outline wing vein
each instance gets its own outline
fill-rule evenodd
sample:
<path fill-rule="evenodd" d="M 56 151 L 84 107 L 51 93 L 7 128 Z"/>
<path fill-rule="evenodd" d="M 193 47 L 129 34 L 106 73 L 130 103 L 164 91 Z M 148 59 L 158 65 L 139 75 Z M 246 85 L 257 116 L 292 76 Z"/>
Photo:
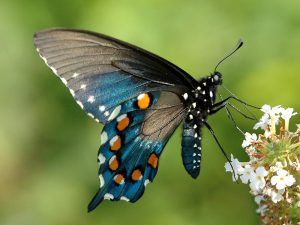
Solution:
<path fill-rule="evenodd" d="M 70 41 L 77 42 L 81 43 L 84 42 L 95 44 L 95 46 L 99 46 L 111 48 L 121 50 L 119 49 L 123 49 L 124 48 L 119 48 L 114 46 L 108 45 L 106 45 L 100 42 L 88 39 L 85 38 L 85 39 L 78 38 L 74 39 L 76 38 L 70 39 L 61 39 L 63 38 L 57 39 L 53 39 L 45 38 L 49 40 L 50 41 L 46 41 L 42 40 L 41 42 L 44 44 L 53 43 L 66 42 Z M 39 41 L 37 38 L 36 41 Z M 42 43 L 37 43 L 40 44 Z"/>
<path fill-rule="evenodd" d="M 160 131 L 167 126 L 175 119 L 182 115 L 184 112 L 185 110 L 186 112 L 187 108 L 183 108 L 182 110 L 172 117 L 173 118 L 169 120 L 166 124 L 161 127 L 159 127 L 156 131 L 155 129 L 152 133 L 146 134 L 143 133 L 144 136 L 151 136 L 151 135 L 156 133 L 156 132 Z M 143 121 L 145 122 L 151 117 L 155 114 L 153 114 L 145 120 Z"/>

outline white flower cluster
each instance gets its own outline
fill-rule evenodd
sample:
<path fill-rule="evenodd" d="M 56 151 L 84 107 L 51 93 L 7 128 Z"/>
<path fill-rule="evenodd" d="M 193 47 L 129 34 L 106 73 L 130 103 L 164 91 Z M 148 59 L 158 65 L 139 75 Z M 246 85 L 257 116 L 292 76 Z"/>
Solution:
<path fill-rule="evenodd" d="M 288 130 L 289 121 L 291 117 L 299 113 L 293 112 L 293 108 L 289 108 L 285 109 L 280 106 L 280 105 L 273 107 L 269 105 L 265 105 L 261 107 L 261 111 L 265 113 L 262 117 L 259 122 L 254 125 L 254 129 L 256 129 L 260 128 L 264 130 L 265 130 L 265 136 L 267 137 L 272 133 L 275 133 L 275 125 L 278 124 L 280 117 L 285 120 L 285 129 Z M 270 129 L 271 127 L 271 132 L 270 131 L 269 127 Z"/>
<path fill-rule="evenodd" d="M 225 165 L 226 172 L 233 172 L 233 181 L 236 181 L 239 177 L 243 184 L 249 184 L 251 191 L 251 193 L 255 195 L 255 201 L 259 204 L 264 199 L 264 195 L 271 197 L 272 201 L 276 203 L 284 199 L 282 195 L 285 193 L 285 188 L 293 185 L 296 181 L 293 175 L 290 175 L 288 171 L 284 169 L 282 163 L 278 162 L 268 170 L 263 166 L 259 166 L 257 167 L 253 166 L 249 163 L 244 163 L 240 162 L 235 158 L 231 154 L 231 162 L 233 169 L 233 171 L 228 161 Z"/>
<path fill-rule="evenodd" d="M 257 124 L 255 124 L 254 129 L 262 128 L 266 132 L 260 135 L 245 133 L 245 139 L 242 144 L 250 158 L 249 162 L 241 162 L 231 154 L 231 161 L 225 164 L 225 170 L 232 173 L 232 178 L 234 182 L 240 179 L 242 183 L 250 185 L 250 193 L 255 196 L 255 201 L 259 206 L 257 212 L 267 221 L 266 224 L 270 224 L 270 218 L 275 218 L 274 213 L 277 209 L 278 214 L 286 213 L 284 207 L 292 205 L 299 205 L 300 201 L 300 187 L 297 183 L 296 178 L 300 173 L 300 165 L 299 161 L 300 153 L 300 125 L 295 133 L 289 131 L 289 121 L 291 117 L 297 114 L 292 108 L 285 109 L 280 106 L 272 107 L 268 105 L 264 105 L 261 110 L 264 114 Z M 277 135 L 276 128 L 277 123 L 282 125 Z M 269 217 L 265 215 L 269 210 L 273 214 Z M 283 218 L 281 215 L 277 218 Z"/>

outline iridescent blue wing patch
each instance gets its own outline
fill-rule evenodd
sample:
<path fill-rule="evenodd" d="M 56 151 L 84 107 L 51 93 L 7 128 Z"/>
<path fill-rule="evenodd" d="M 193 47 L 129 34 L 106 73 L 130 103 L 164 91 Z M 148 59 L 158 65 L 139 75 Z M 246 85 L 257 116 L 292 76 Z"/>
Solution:
<path fill-rule="evenodd" d="M 153 180 L 157 172 L 159 157 L 163 149 L 169 138 L 185 116 L 187 111 L 184 105 L 180 99 L 176 94 L 169 92 L 147 92 L 122 104 L 122 109 L 116 118 L 106 125 L 102 132 L 102 143 L 98 154 L 100 189 L 89 205 L 89 210 L 93 210 L 103 199 L 107 199 L 115 201 L 122 200 L 133 202 L 137 201 L 142 195 L 147 184 Z"/>

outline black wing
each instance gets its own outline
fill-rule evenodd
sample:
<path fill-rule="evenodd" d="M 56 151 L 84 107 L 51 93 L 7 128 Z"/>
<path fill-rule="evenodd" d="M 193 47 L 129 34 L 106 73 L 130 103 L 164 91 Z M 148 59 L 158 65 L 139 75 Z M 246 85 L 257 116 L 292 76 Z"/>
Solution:
<path fill-rule="evenodd" d="M 184 71 L 171 63 L 155 55 L 137 47 L 104 35 L 87 31 L 64 29 L 51 29 L 36 33 L 34 37 L 34 42 L 37 50 L 46 63 L 52 70 L 63 82 L 69 89 L 76 101 L 88 114 L 99 122 L 106 123 L 114 118 L 116 107 L 126 100 L 133 98 L 144 92 L 153 91 L 170 91 L 182 95 L 189 92 L 194 88 L 196 81 Z"/>

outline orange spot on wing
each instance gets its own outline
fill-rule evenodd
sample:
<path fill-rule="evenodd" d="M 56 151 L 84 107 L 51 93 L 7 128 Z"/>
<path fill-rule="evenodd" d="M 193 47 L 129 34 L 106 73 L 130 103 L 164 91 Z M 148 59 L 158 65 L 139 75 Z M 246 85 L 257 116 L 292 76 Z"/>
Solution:
<path fill-rule="evenodd" d="M 141 171 L 139 169 L 135 169 L 132 174 L 131 177 L 133 181 L 136 181 L 141 179 L 142 175 Z"/>
<path fill-rule="evenodd" d="M 122 174 L 118 174 L 114 177 L 114 181 L 118 184 L 122 184 L 124 181 L 124 176 Z"/>
<path fill-rule="evenodd" d="M 110 142 L 112 152 L 113 151 L 117 151 L 121 148 L 122 142 L 120 137 L 118 136 L 114 136 L 116 137 L 112 138 Z"/>
<path fill-rule="evenodd" d="M 113 156 L 109 162 L 109 168 L 114 171 L 118 169 L 119 165 L 119 161 L 118 161 L 116 156 Z"/>
<path fill-rule="evenodd" d="M 130 122 L 129 118 L 127 116 L 125 117 L 121 120 L 118 122 L 117 127 L 118 130 L 121 131 L 125 130 L 128 126 Z"/>
<path fill-rule="evenodd" d="M 156 154 L 152 153 L 148 159 L 148 163 L 151 167 L 156 168 L 157 168 L 158 164 L 158 156 L 157 158 Z"/>
<path fill-rule="evenodd" d="M 150 96 L 146 93 L 144 93 L 138 96 L 138 101 L 137 103 L 139 108 L 141 109 L 145 109 L 149 107 L 150 103 Z"/>

